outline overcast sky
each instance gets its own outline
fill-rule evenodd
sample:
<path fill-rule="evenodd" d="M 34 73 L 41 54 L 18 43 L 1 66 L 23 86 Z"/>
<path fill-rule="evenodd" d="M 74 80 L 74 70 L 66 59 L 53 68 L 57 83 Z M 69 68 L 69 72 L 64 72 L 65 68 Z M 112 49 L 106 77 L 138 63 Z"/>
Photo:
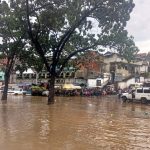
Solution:
<path fill-rule="evenodd" d="M 131 17 L 127 25 L 127 29 L 129 33 L 129 35 L 132 35 L 136 44 L 140 50 L 140 52 L 146 52 L 150 51 L 150 0 L 134 0 L 135 6 L 132 13 L 131 12 Z"/>
<path fill-rule="evenodd" d="M 127 29 L 130 35 L 133 35 L 135 40 L 136 45 L 139 47 L 141 53 L 142 52 L 146 52 L 150 51 L 150 0 L 134 0 L 135 6 L 132 13 L 131 14 L 131 18 L 128 23 L 127 25 Z"/>

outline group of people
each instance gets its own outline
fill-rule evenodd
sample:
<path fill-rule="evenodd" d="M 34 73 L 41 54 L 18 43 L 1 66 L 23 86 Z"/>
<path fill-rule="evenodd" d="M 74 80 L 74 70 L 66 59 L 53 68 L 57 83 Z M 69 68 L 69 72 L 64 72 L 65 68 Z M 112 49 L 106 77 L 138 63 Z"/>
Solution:
<path fill-rule="evenodd" d="M 118 97 L 120 100 L 122 93 L 126 93 L 127 92 L 132 94 L 132 98 L 135 98 L 135 94 L 134 93 L 135 89 L 131 87 L 127 88 L 123 88 L 125 89 L 118 88 Z"/>
<path fill-rule="evenodd" d="M 97 88 L 83 88 L 78 90 L 76 89 L 72 90 L 58 89 L 55 90 L 55 95 L 58 96 L 100 96 L 104 95 L 103 96 L 107 95 L 116 94 L 116 93 L 113 88 L 108 87 L 104 89 L 96 87 Z"/>

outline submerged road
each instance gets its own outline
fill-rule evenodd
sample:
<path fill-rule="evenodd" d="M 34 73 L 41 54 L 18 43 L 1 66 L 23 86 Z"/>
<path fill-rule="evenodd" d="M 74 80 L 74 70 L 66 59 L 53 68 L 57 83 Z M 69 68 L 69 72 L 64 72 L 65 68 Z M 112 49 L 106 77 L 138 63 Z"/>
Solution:
<path fill-rule="evenodd" d="M 55 100 L 56 100 L 55 104 L 48 106 L 46 97 L 16 96 L 10 96 L 6 104 L 2 104 L 0 101 L 0 150 L 150 150 L 150 105 L 147 105 L 139 103 L 122 103 L 120 99 L 119 101 L 116 96 L 96 97 L 88 98 L 90 97 L 56 97 Z"/>

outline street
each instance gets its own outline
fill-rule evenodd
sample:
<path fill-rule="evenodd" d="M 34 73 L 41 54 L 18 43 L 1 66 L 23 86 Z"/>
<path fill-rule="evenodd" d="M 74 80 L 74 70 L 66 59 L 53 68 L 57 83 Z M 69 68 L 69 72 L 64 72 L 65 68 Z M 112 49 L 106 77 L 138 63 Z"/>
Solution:
<path fill-rule="evenodd" d="M 150 150 L 150 105 L 147 105 L 139 103 L 124 103 L 115 96 L 95 97 L 55 97 L 55 104 L 51 105 L 47 105 L 47 97 L 15 96 L 9 96 L 6 104 L 0 103 L 0 150 L 69 150 L 136 150 Z"/>

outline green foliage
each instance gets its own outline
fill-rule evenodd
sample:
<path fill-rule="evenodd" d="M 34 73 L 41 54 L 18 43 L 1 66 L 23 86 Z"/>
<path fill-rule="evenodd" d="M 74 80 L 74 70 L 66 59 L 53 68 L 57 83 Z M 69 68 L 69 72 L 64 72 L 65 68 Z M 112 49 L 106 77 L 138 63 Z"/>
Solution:
<path fill-rule="evenodd" d="M 33 86 L 31 87 L 32 91 L 45 91 L 47 89 L 45 87 Z"/>
<path fill-rule="evenodd" d="M 111 47 L 110 48 L 117 50 L 118 53 L 122 56 L 129 62 L 132 62 L 130 61 L 134 60 L 135 56 L 139 51 L 138 47 L 136 46 L 134 42 L 134 38 L 132 36 L 128 37 L 127 34 L 128 34 L 127 31 L 123 30 L 122 32 L 116 34 L 116 31 L 115 33 L 111 32 L 113 33 L 108 37 L 106 37 L 105 42 L 107 41 L 110 44 L 107 44 Z"/>
<path fill-rule="evenodd" d="M 2 39 L 2 43 L 0 44 L 0 48 L 1 58 L 6 58 L 7 60 L 7 65 L 6 69 L 10 71 L 13 67 L 14 61 L 15 63 L 16 58 L 18 58 L 21 53 L 22 49 L 23 50 L 26 43 L 25 42 L 25 38 L 26 34 L 25 31 L 24 26 L 19 18 L 20 14 L 17 13 L 17 10 L 11 8 L 7 2 L 5 1 L 1 1 L 3 2 L 0 2 L 0 38 Z M 18 17 L 15 16 L 18 15 Z"/>
<path fill-rule="evenodd" d="M 134 6 L 133 0 L 110 0 L 112 1 L 105 0 L 101 1 L 101 0 L 50 0 L 10 0 L 11 4 L 9 7 L 4 1 L 2 6 L 5 11 L 4 11 L 6 18 L 11 14 L 12 16 L 9 23 L 14 28 L 10 28 L 11 31 L 15 31 L 14 35 L 18 36 L 22 34 L 18 31 L 16 35 L 16 30 L 26 31 L 28 34 L 27 41 L 31 48 L 31 54 L 26 54 L 30 57 L 32 55 L 34 59 L 30 58 L 27 62 L 38 66 L 42 66 L 41 61 L 44 62 L 45 66 L 50 73 L 56 75 L 56 66 L 61 71 L 68 61 L 79 52 L 83 52 L 89 49 L 97 50 L 99 45 L 105 47 L 109 46 L 117 47 L 117 51 L 121 54 L 128 58 L 130 57 L 125 56 L 127 50 L 129 56 L 137 50 L 133 42 L 132 38 L 128 37 L 128 35 L 123 33 L 125 27 L 127 22 L 130 18 L 130 14 Z M 91 31 L 95 28 L 95 23 L 97 24 L 98 31 L 99 32 L 95 33 Z M 34 51 L 40 56 L 40 62 L 38 56 L 34 57 L 35 52 Z M 118 38 L 123 35 L 124 38 Z M 5 31 L 5 32 L 7 36 L 7 31 Z M 37 64 L 33 62 L 38 62 Z"/>
<path fill-rule="evenodd" d="M 50 89 L 51 96 L 49 96 L 49 103 L 52 96 L 52 100 L 54 103 L 54 83 L 56 75 L 58 75 L 66 65 L 71 58 L 79 53 L 91 49 L 97 50 L 98 46 L 108 47 L 107 46 L 119 47 L 117 49 L 122 55 L 122 50 L 126 51 L 128 49 L 124 46 L 124 42 L 119 43 L 119 40 L 116 40 L 117 36 L 121 34 L 125 27 L 127 22 L 130 18 L 130 14 L 134 6 L 133 0 L 10 0 L 10 6 L 4 1 L 0 2 L 0 36 L 3 36 L 3 48 L 0 50 L 7 50 L 6 52 L 10 51 L 11 55 L 8 56 L 14 56 L 14 50 L 17 49 L 15 40 L 10 40 L 11 35 L 15 36 L 19 40 L 21 35 L 22 38 L 22 32 L 28 33 L 25 39 L 20 41 L 27 43 L 29 47 L 36 51 L 44 64 L 47 70 L 51 76 L 50 85 Z M 133 44 L 130 39 L 126 36 L 125 40 L 125 44 L 129 47 Z M 92 31 L 95 27 L 95 22 L 97 23 L 98 29 L 98 33 L 93 33 Z M 20 47 L 19 50 L 16 55 L 20 54 Z M 124 47 L 121 50 L 120 47 Z M 24 49 L 25 52 L 28 49 Z M 132 48 L 133 52 L 135 50 Z M 35 53 L 31 54 L 34 55 Z"/>

